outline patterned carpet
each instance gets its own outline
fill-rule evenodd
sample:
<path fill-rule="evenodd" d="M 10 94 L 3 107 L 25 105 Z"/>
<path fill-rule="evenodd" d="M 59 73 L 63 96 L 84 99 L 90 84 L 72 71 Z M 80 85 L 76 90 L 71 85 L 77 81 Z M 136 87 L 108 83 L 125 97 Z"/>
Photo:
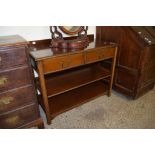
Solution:
<path fill-rule="evenodd" d="M 41 117 L 43 118 L 45 124 L 45 128 L 50 129 L 50 128 L 59 129 L 107 129 L 111 128 L 112 129 L 117 128 L 122 129 L 126 128 L 127 129 L 150 129 L 155 128 L 155 87 L 154 89 L 150 91 L 146 94 L 136 100 L 130 100 L 123 96 L 113 91 L 111 97 L 103 96 L 102 96 L 98 98 L 71 110 L 59 115 L 52 120 L 51 125 L 47 125 L 45 115 L 42 109 L 40 108 L 41 113 Z"/>

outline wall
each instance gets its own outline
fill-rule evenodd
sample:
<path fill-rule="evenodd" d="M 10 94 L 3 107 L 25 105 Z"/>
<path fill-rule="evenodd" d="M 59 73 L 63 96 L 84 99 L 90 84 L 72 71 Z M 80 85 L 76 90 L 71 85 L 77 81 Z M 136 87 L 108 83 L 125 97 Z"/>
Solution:
<path fill-rule="evenodd" d="M 27 40 L 30 41 L 35 40 L 39 40 L 51 38 L 51 35 L 49 30 L 49 26 L 0 26 L 0 36 L 13 35 L 17 34 L 22 36 L 23 37 Z M 88 34 L 94 34 L 95 36 L 96 32 L 96 27 L 94 26 L 89 26 L 88 30 Z"/>

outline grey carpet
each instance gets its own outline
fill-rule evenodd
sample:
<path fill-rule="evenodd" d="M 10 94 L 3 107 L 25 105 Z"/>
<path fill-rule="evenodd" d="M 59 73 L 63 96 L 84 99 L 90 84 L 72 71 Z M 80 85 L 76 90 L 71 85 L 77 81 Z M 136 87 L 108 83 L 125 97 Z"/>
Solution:
<path fill-rule="evenodd" d="M 155 128 L 155 89 L 153 89 L 143 96 L 136 100 L 131 100 L 113 91 L 111 97 L 103 96 L 102 96 L 84 104 L 80 106 L 55 117 L 51 122 L 51 125 L 47 125 L 45 115 L 41 108 L 40 109 L 41 113 L 41 117 L 43 118 L 45 124 L 45 128 L 50 129 L 50 128 L 59 129 L 110 129 L 108 128 L 114 129 L 116 128 L 121 129 L 125 129 L 123 128 L 130 129 L 150 129 Z"/>

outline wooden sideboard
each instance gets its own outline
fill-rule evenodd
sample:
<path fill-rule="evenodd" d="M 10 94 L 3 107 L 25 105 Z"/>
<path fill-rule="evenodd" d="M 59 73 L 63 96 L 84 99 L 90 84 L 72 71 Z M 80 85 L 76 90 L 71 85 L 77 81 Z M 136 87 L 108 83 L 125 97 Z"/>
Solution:
<path fill-rule="evenodd" d="M 151 27 L 139 26 L 140 27 L 134 26 L 127 27 L 115 26 L 99 26 L 97 27 L 96 36 L 98 41 L 110 41 L 114 42 L 118 44 L 118 53 L 117 57 L 115 74 L 114 79 L 114 89 L 134 99 L 135 99 L 144 94 L 150 90 L 153 89 L 155 82 L 155 28 Z"/>
<path fill-rule="evenodd" d="M 50 48 L 50 44 L 48 43 L 43 44 L 38 42 L 32 42 L 30 56 L 32 65 L 34 69 L 38 74 L 40 78 L 36 78 L 36 86 L 42 95 L 38 95 L 40 103 L 46 114 L 47 119 L 47 123 L 50 124 L 52 119 L 59 114 L 65 111 L 80 105 L 84 103 L 101 95 L 108 94 L 110 97 L 112 88 L 113 76 L 115 67 L 115 63 L 117 51 L 117 45 L 112 43 L 95 42 L 91 42 L 87 48 L 83 50 L 76 50 L 72 51 L 64 49 L 53 48 L 53 49 Z M 101 62 L 108 59 L 112 62 L 111 68 L 107 69 L 103 67 Z"/>
<path fill-rule="evenodd" d="M 28 47 L 28 43 L 26 40 L 19 36 L 15 35 L 16 36 L 12 36 L 0 37 L 0 128 L 27 128 L 31 127 L 38 126 L 38 128 L 44 128 L 43 122 L 41 118 L 40 118 L 38 106 L 34 84 L 34 80 L 32 75 L 32 70 L 29 57 Z"/>

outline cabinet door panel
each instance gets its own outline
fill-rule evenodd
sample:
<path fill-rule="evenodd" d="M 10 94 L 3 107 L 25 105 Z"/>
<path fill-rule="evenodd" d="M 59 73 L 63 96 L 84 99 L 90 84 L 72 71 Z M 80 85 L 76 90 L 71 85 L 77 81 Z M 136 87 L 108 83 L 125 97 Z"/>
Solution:
<path fill-rule="evenodd" d="M 128 70 L 120 69 L 116 69 L 115 78 L 115 83 L 114 84 L 118 85 L 125 88 L 126 89 L 130 90 L 134 90 L 136 86 L 136 82 L 137 82 L 136 76 L 128 72 Z"/>
<path fill-rule="evenodd" d="M 126 38 L 125 34 L 122 38 L 122 39 L 119 52 L 118 57 L 118 64 L 123 65 L 121 66 L 126 66 L 126 67 L 134 69 L 138 69 L 140 60 L 141 52 L 142 54 L 142 49 L 134 43 L 134 41 L 130 38 Z"/>

